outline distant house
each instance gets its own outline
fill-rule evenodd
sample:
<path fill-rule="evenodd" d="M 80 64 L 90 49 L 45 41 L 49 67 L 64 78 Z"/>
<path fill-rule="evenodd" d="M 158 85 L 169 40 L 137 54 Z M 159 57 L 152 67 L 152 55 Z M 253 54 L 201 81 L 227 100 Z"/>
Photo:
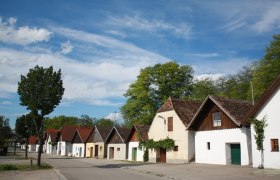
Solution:
<path fill-rule="evenodd" d="M 263 145 L 264 145 L 264 167 L 269 168 L 280 169 L 280 154 L 279 150 L 280 128 L 280 118 L 279 120 L 280 114 L 280 75 L 265 92 L 249 113 L 248 118 L 255 118 L 259 120 L 266 118 L 267 123 L 267 127 L 264 129 L 264 133 L 265 137 Z M 254 135 L 255 135 L 254 127 L 251 127 L 252 131 L 251 135 L 252 141 L 252 147 L 253 167 L 258 167 L 261 162 L 261 155 L 257 148 Z"/>
<path fill-rule="evenodd" d="M 153 139 L 155 141 L 166 139 L 168 137 L 174 140 L 175 146 L 173 150 L 169 151 L 165 149 L 161 148 L 149 151 L 149 162 L 164 162 L 173 163 L 189 162 L 193 160 L 195 151 L 194 142 L 194 132 L 186 130 L 186 129 L 200 105 L 200 103 L 177 99 L 169 98 L 158 110 L 153 120 L 149 130 L 148 135 L 149 139 Z"/>
<path fill-rule="evenodd" d="M 131 161 L 143 161 L 144 149 L 144 147 L 140 148 L 139 147 L 139 142 L 142 141 L 147 141 L 148 139 L 148 133 L 150 126 L 142 125 L 133 125 L 133 127 L 131 129 L 131 131 L 128 140 L 128 160 Z"/>
<path fill-rule="evenodd" d="M 31 152 L 38 152 L 39 147 L 38 142 L 38 138 L 35 136 L 30 136 L 28 139 L 28 151 Z"/>
<path fill-rule="evenodd" d="M 119 160 L 123 160 L 127 159 L 127 155 L 128 151 L 127 150 L 128 146 L 127 145 L 128 141 L 128 137 L 130 133 L 131 128 L 126 128 L 122 127 L 114 126 L 111 130 L 107 138 L 106 137 L 106 142 L 108 146 L 107 154 L 108 154 L 107 158 L 110 159 Z"/>
<path fill-rule="evenodd" d="M 94 129 L 93 127 L 79 127 L 77 128 L 72 141 L 72 156 L 75 157 L 85 157 L 86 151 L 86 144 L 87 140 Z"/>
<path fill-rule="evenodd" d="M 57 150 L 57 154 L 63 156 L 72 156 L 72 141 L 75 134 L 76 130 L 78 127 L 79 126 L 62 126 L 59 130 L 58 139 Z"/>
<path fill-rule="evenodd" d="M 58 136 L 59 130 L 53 129 L 48 129 L 46 132 L 46 139 L 45 143 L 46 153 L 49 154 L 57 154 L 57 146 Z"/>
<path fill-rule="evenodd" d="M 105 142 L 112 128 L 112 127 L 95 126 L 94 129 L 94 130 L 87 141 L 86 146 L 86 157 L 93 158 L 98 158 L 100 159 L 107 158 L 107 145 Z"/>
<path fill-rule="evenodd" d="M 195 136 L 195 159 L 196 163 L 222 164 L 223 165 L 229 164 L 248 165 L 251 163 L 251 142 L 250 127 L 246 125 L 246 115 L 253 105 L 250 102 L 225 98 L 222 97 L 208 96 L 204 101 L 187 129 L 196 131 Z"/>

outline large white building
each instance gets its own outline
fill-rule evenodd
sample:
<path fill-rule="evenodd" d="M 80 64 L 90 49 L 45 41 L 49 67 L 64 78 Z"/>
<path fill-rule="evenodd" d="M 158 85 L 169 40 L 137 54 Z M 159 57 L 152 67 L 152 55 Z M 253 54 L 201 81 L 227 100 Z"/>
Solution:
<path fill-rule="evenodd" d="M 202 104 L 188 127 L 189 130 L 195 130 L 195 159 L 196 163 L 220 164 L 224 165 L 228 164 L 247 165 L 251 164 L 251 142 L 250 127 L 245 125 L 246 121 L 246 115 L 252 106 L 251 103 L 245 101 L 229 99 L 220 97 L 208 96 Z"/>
<path fill-rule="evenodd" d="M 265 139 L 263 143 L 264 147 L 264 168 L 269 168 L 280 169 L 280 154 L 279 150 L 280 128 L 280 75 L 272 84 L 265 92 L 260 99 L 254 106 L 250 112 L 249 117 L 258 119 L 259 120 L 265 118 L 267 122 L 267 126 L 264 130 Z M 261 152 L 257 150 L 257 148 L 254 135 L 255 135 L 254 127 L 251 127 L 252 131 L 252 149 L 253 163 L 253 167 L 258 167 L 261 163 Z"/>
<path fill-rule="evenodd" d="M 194 131 L 189 131 L 186 129 L 193 117 L 199 107 L 200 103 L 192 102 L 188 101 L 169 98 L 160 108 L 157 113 L 153 120 L 149 130 L 148 135 L 149 139 L 153 139 L 155 141 L 163 140 L 167 138 L 173 139 L 175 143 L 175 146 L 173 150 L 167 150 L 162 148 L 151 150 L 149 152 L 149 162 L 157 162 L 178 163 L 189 162 L 194 160 L 195 147 L 194 146 Z"/>

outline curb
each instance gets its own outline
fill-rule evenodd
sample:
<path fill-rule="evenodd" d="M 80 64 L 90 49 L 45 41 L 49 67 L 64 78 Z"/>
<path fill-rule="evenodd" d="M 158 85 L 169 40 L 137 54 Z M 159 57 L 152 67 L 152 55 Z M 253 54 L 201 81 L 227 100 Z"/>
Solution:
<path fill-rule="evenodd" d="M 61 173 L 60 172 L 58 169 L 54 169 L 55 173 L 56 173 L 57 177 L 58 180 L 67 180 L 67 178 Z"/>

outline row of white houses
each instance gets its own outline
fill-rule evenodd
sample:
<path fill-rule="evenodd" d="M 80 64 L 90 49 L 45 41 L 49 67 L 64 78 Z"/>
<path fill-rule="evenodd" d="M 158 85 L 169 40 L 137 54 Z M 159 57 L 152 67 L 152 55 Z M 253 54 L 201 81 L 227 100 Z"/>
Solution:
<path fill-rule="evenodd" d="M 77 157 L 104 158 L 119 160 L 143 161 L 144 149 L 138 148 L 140 140 L 145 141 L 149 139 L 156 141 L 168 138 L 173 139 L 175 143 L 173 150 L 168 150 L 161 148 L 149 150 L 149 162 L 185 163 L 193 161 L 197 163 L 220 164 L 225 165 L 230 164 L 259 166 L 261 162 L 261 156 L 256 147 L 255 138 L 255 133 L 250 124 L 250 119 L 255 118 L 260 120 L 265 117 L 268 125 L 265 129 L 264 150 L 264 167 L 280 169 L 280 154 L 279 150 L 280 126 L 280 75 L 276 80 L 267 90 L 260 99 L 254 106 L 249 102 L 213 96 L 207 96 L 203 103 L 199 103 L 169 98 L 158 110 L 156 115 L 153 120 L 151 126 L 145 126 L 135 125 L 131 128 L 124 128 L 120 127 L 106 128 L 97 126 L 90 128 L 71 126 L 65 126 L 58 130 L 48 130 L 46 138 L 45 149 L 46 153 L 65 156 L 66 155 Z"/>

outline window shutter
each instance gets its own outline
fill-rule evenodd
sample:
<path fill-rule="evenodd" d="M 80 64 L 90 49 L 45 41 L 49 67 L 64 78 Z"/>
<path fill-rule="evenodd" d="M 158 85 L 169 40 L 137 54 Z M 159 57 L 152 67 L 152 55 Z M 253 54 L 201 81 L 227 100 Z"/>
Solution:
<path fill-rule="evenodd" d="M 168 117 L 168 131 L 173 131 L 173 117 Z"/>

